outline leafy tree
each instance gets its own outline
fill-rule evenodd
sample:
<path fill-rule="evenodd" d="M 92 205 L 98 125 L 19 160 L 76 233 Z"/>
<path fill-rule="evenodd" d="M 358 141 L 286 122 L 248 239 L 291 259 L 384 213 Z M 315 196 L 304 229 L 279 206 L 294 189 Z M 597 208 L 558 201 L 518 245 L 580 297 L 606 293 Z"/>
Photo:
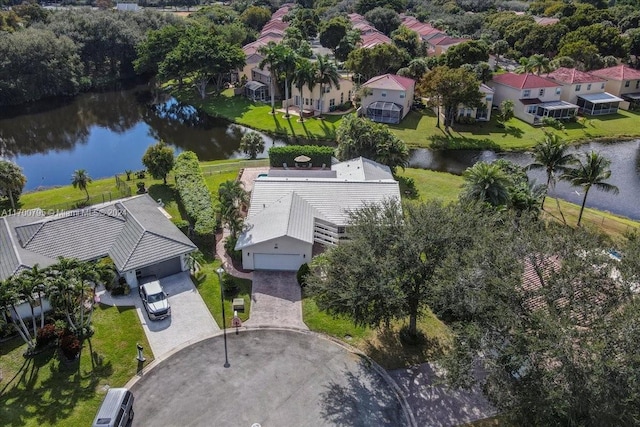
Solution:
<path fill-rule="evenodd" d="M 472 216 L 452 205 L 444 206 L 436 202 L 424 204 L 410 204 L 401 209 L 398 200 L 391 199 L 379 204 L 367 205 L 351 213 L 349 224 L 349 239 L 312 261 L 312 275 L 307 276 L 307 287 L 321 309 L 335 315 L 345 316 L 358 325 L 377 327 L 388 324 L 392 321 L 409 317 L 408 333 L 415 338 L 417 334 L 417 320 L 426 310 L 437 282 L 439 268 L 452 258 L 463 258 L 466 250 L 473 245 L 474 236 L 478 235 L 481 227 L 468 234 L 470 222 L 476 223 Z"/>
<path fill-rule="evenodd" d="M 77 188 L 85 192 L 87 197 L 86 200 L 88 201 L 90 197 L 88 191 L 88 185 L 93 181 L 89 175 L 86 170 L 82 169 L 77 169 L 79 170 L 75 170 L 72 176 L 72 184 L 73 188 Z"/>
<path fill-rule="evenodd" d="M 312 39 L 316 37 L 319 24 L 320 24 L 320 19 L 316 10 L 312 9 L 298 8 L 295 12 L 294 19 L 290 23 L 291 26 L 298 28 L 303 35 L 305 39 Z"/>
<path fill-rule="evenodd" d="M 22 172 L 22 169 L 14 163 L 7 160 L 0 160 L 0 196 L 9 198 L 12 209 L 16 210 L 16 203 L 23 190 L 26 183 L 26 178 Z"/>
<path fill-rule="evenodd" d="M 47 23 L 49 19 L 50 12 L 42 7 L 35 1 L 25 1 L 20 4 L 13 6 L 12 9 L 20 18 L 30 26 L 35 23 Z"/>
<path fill-rule="evenodd" d="M 489 82 L 493 76 L 493 72 L 491 66 L 486 62 L 480 62 L 475 65 L 474 70 L 473 70 L 476 75 L 476 77 L 480 82 L 485 83 Z"/>
<path fill-rule="evenodd" d="M 576 66 L 576 61 L 572 58 L 568 56 L 557 56 L 551 61 L 550 66 L 554 69 L 561 68 L 559 67 L 571 68 L 575 68 Z"/>
<path fill-rule="evenodd" d="M 337 154 L 338 160 L 347 160 L 361 156 L 388 166 L 394 174 L 397 167 L 407 167 L 409 158 L 409 153 L 405 143 L 392 133 L 387 126 L 353 115 L 347 115 L 341 122 L 336 132 L 336 138 L 338 145 Z"/>
<path fill-rule="evenodd" d="M 142 162 L 154 179 L 163 179 L 164 184 L 167 184 L 166 178 L 168 173 L 173 169 L 174 163 L 174 152 L 172 148 L 168 146 L 165 142 L 161 140 L 154 145 L 149 146 L 142 158 Z"/>
<path fill-rule="evenodd" d="M 629 50 L 629 54 L 635 57 L 634 65 L 637 69 L 640 65 L 640 28 L 633 28 L 626 32 Z"/>
<path fill-rule="evenodd" d="M 457 68 L 464 64 L 475 64 L 482 61 L 487 61 L 489 57 L 489 47 L 482 41 L 472 40 L 455 45 L 449 48 L 446 53 L 446 65 L 450 68 Z"/>
<path fill-rule="evenodd" d="M 389 8 L 399 13 L 405 11 L 407 7 L 407 3 L 406 0 L 357 0 L 355 7 L 356 11 L 361 14 L 365 14 L 370 11 L 376 8 Z"/>
<path fill-rule="evenodd" d="M 544 139 L 536 144 L 533 149 L 533 162 L 527 167 L 530 169 L 544 169 L 547 176 L 546 186 L 547 190 L 555 188 L 556 182 L 556 175 L 564 173 L 569 165 L 574 160 L 574 156 L 568 152 L 568 144 L 562 140 L 555 134 L 547 133 Z M 558 205 L 558 209 L 562 216 L 564 222 L 564 217 L 560 208 L 559 202 L 556 198 Z M 543 210 L 546 194 L 542 201 L 542 208 Z"/>
<path fill-rule="evenodd" d="M 379 31 L 388 36 L 401 25 L 401 20 L 397 12 L 391 9 L 384 7 L 378 7 L 369 11 L 365 14 L 365 18 Z"/>
<path fill-rule="evenodd" d="M 574 186 L 580 186 L 584 189 L 584 194 L 577 225 L 580 226 L 581 221 L 587 197 L 592 186 L 601 191 L 608 192 L 615 194 L 619 194 L 619 189 L 614 185 L 607 183 L 606 180 L 610 178 L 611 174 L 609 167 L 611 163 L 610 160 L 593 151 L 584 154 L 584 161 L 578 158 L 574 159 L 572 163 L 573 167 L 568 168 L 562 175 L 561 179 L 568 181 Z"/>
<path fill-rule="evenodd" d="M 303 111 L 303 89 L 305 85 L 309 88 L 310 92 L 316 84 L 316 65 L 305 58 L 299 58 L 293 79 L 294 84 L 300 93 L 300 107 L 299 105 L 300 122 L 304 122 Z"/>
<path fill-rule="evenodd" d="M 514 104 L 512 100 L 505 100 L 501 102 L 499 110 L 498 119 L 500 123 L 504 124 L 512 118 L 514 117 Z"/>
<path fill-rule="evenodd" d="M 424 57 L 419 57 L 411 60 L 406 68 L 404 67 L 398 70 L 397 74 L 403 76 L 418 80 L 425 74 L 429 71 L 429 61 Z"/>
<path fill-rule="evenodd" d="M 591 43 L 598 49 L 598 53 L 603 56 L 610 55 L 620 58 L 626 56 L 625 41 L 616 28 L 599 23 L 583 27 L 581 27 L 574 31 L 567 33 L 562 39 L 560 43 L 561 51 L 564 46 L 570 43 L 574 43 L 584 41 Z"/>
<path fill-rule="evenodd" d="M 255 30 L 256 31 L 260 31 L 265 24 L 269 21 L 271 17 L 271 13 L 269 9 L 265 7 L 254 6 L 250 6 L 240 15 L 240 19 L 244 25 Z"/>
<path fill-rule="evenodd" d="M 238 13 L 232 9 L 219 4 L 205 5 L 189 15 L 190 19 L 202 20 L 206 21 L 216 26 L 230 24 L 234 22 L 238 19 Z"/>
<path fill-rule="evenodd" d="M 396 46 L 405 51 L 409 57 L 414 58 L 421 56 L 422 52 L 422 43 L 419 34 L 403 25 L 401 25 L 391 33 L 391 38 Z"/>
<path fill-rule="evenodd" d="M 463 172 L 464 181 L 460 198 L 466 203 L 473 203 L 478 202 L 483 203 L 487 203 L 494 207 L 506 205 L 509 200 L 509 193 L 508 189 L 511 184 L 509 177 L 498 165 L 484 162 L 479 162 Z"/>
<path fill-rule="evenodd" d="M 298 28 L 294 27 L 289 27 L 285 30 L 285 34 L 282 43 L 293 49 L 296 54 L 301 57 L 306 58 L 311 58 L 313 54 L 310 43 L 306 40 L 304 36 Z"/>
<path fill-rule="evenodd" d="M 251 160 L 256 159 L 258 153 L 264 151 L 265 145 L 264 140 L 260 134 L 256 132 L 250 131 L 242 136 L 240 143 L 240 148 L 244 153 L 248 155 Z"/>
<path fill-rule="evenodd" d="M 588 41 L 584 40 L 579 40 L 579 41 L 563 44 L 559 52 L 559 57 L 568 57 L 581 64 L 583 69 L 588 70 L 599 68 L 601 61 L 597 47 Z"/>
<path fill-rule="evenodd" d="M 185 27 L 172 25 L 168 25 L 158 30 L 153 30 L 148 32 L 145 39 L 136 47 L 137 57 L 133 63 L 135 71 L 140 74 L 145 73 L 157 73 L 159 68 L 159 64 L 163 62 L 166 57 L 175 47 L 178 43 Z"/>
<path fill-rule="evenodd" d="M 494 42 L 491 47 L 491 51 L 496 55 L 496 62 L 498 66 L 500 63 L 501 55 L 503 55 L 507 53 L 509 49 L 509 43 L 505 40 L 501 39 Z"/>
<path fill-rule="evenodd" d="M 335 87 L 339 89 L 340 77 L 335 63 L 331 61 L 327 55 L 323 56 L 319 56 L 316 65 L 316 83 L 321 85 L 320 96 L 321 105 L 323 105 L 325 91 L 325 87 Z"/>
<path fill-rule="evenodd" d="M 445 123 L 445 129 L 452 125 L 460 105 L 464 105 L 468 107 L 481 107 L 482 94 L 479 90 L 479 83 L 476 78 L 475 73 L 464 69 L 451 69 L 446 66 L 441 66 L 433 69 L 423 76 L 418 85 L 418 93 L 422 96 L 430 98 L 431 102 L 437 106 L 441 106 L 444 110 Z M 437 126 L 439 126 L 439 111 L 438 116 Z"/>
<path fill-rule="evenodd" d="M 336 16 L 327 21 L 321 23 L 319 33 L 319 37 L 321 45 L 334 51 L 338 46 L 343 38 L 347 35 L 347 31 L 352 28 L 351 23 L 344 16 Z"/>
<path fill-rule="evenodd" d="M 375 76 L 398 71 L 408 59 L 405 52 L 394 45 L 386 44 L 380 44 L 370 48 L 360 48 L 349 53 L 345 66 L 355 73 L 362 75 L 365 81 Z"/>
<path fill-rule="evenodd" d="M 346 61 L 350 53 L 356 49 L 361 40 L 361 35 L 359 31 L 355 29 L 349 29 L 346 34 L 340 41 L 338 45 L 334 50 L 334 54 L 337 60 L 342 61 Z"/>

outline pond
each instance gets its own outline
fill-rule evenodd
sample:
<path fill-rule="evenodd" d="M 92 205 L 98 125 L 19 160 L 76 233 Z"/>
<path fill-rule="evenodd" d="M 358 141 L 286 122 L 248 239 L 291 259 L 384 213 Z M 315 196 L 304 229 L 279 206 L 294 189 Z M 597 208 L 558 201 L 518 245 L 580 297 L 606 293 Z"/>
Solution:
<path fill-rule="evenodd" d="M 171 145 L 177 153 L 187 150 L 194 151 L 201 160 L 220 160 L 246 157 L 239 150 L 240 139 L 248 128 L 211 117 L 179 102 L 149 85 L 144 84 L 102 93 L 86 93 L 70 99 L 57 99 L 34 103 L 24 107 L 0 110 L 0 156 L 14 161 L 22 167 L 27 178 L 26 190 L 69 184 L 74 169 L 86 169 L 93 178 L 106 177 L 126 171 L 143 169 L 141 159 L 148 146 L 161 139 Z M 587 205 L 640 220 L 640 142 L 635 140 L 610 144 L 590 143 L 574 149 L 582 151 L 592 149 L 599 151 L 612 160 L 612 183 L 621 188 L 618 196 L 591 190 Z M 434 151 L 420 149 L 411 151 L 411 166 L 460 174 L 468 167 L 481 160 L 490 161 L 503 157 L 523 165 L 531 163 L 531 157 L 526 153 L 497 154 L 491 151 Z M 581 202 L 580 190 L 561 182 L 553 193 L 576 204 Z M 285 141 L 265 136 L 265 151 L 258 157 L 266 157 L 268 149 L 274 145 L 285 145 Z M 540 184 L 545 181 L 543 172 L 531 174 Z"/>

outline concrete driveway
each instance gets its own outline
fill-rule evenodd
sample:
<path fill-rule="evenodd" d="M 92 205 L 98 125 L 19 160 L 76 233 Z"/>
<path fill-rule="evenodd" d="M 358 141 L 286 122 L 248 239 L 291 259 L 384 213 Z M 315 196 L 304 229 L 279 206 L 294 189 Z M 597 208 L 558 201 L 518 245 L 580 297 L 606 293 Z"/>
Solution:
<path fill-rule="evenodd" d="M 171 308 L 171 316 L 162 320 L 150 321 L 139 296 L 137 288 L 132 290 L 132 294 L 135 294 L 136 307 L 144 330 L 154 355 L 158 358 L 173 348 L 211 336 L 220 330 L 192 282 L 187 271 L 160 279 L 161 284 L 167 294 Z"/>
<path fill-rule="evenodd" d="M 296 278 L 296 272 L 280 271 L 261 271 L 255 270 L 253 274 L 252 293 L 252 300 L 249 320 L 244 324 L 248 327 L 266 326 L 308 329 L 302 319 L 301 290 Z"/>
<path fill-rule="evenodd" d="M 378 427 L 411 425 L 410 411 L 396 392 L 397 388 L 377 371 L 368 361 L 327 339 L 316 334 L 302 331 L 262 330 L 248 330 L 227 334 L 230 367 L 224 368 L 223 337 L 219 335 L 183 349 L 156 364 L 142 375 L 127 384 L 135 396 L 133 424 L 143 426 L 250 426 L 258 422 L 262 427 L 284 426 L 347 426 Z"/>

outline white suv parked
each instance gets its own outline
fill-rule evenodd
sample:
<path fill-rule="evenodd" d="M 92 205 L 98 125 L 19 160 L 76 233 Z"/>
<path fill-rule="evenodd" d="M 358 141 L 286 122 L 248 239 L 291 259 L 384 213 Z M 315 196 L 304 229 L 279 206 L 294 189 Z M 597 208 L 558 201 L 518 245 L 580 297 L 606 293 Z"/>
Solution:
<path fill-rule="evenodd" d="M 163 290 L 158 279 L 154 276 L 148 276 L 140 279 L 139 292 L 144 306 L 151 320 L 161 320 L 171 315 L 171 310 L 168 299 L 168 295 Z"/>

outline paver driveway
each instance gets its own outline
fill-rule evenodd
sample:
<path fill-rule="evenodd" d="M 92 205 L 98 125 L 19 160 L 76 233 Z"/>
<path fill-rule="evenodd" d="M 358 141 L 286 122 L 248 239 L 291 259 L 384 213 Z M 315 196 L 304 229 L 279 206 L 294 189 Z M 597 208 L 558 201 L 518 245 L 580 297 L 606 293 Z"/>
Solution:
<path fill-rule="evenodd" d="M 252 300 L 249 319 L 245 325 L 249 327 L 265 326 L 284 327 L 290 327 L 308 329 L 302 319 L 301 289 L 297 282 L 295 272 L 281 271 L 257 271 L 253 271 Z"/>
<path fill-rule="evenodd" d="M 145 332 L 152 350 L 156 358 L 163 355 L 175 347 L 211 336 L 220 330 L 192 282 L 187 272 L 185 272 L 160 279 L 160 283 L 169 297 L 169 302 L 171 306 L 171 317 L 162 320 L 150 321 L 135 288 L 132 292 L 135 294 L 136 307 Z"/>

